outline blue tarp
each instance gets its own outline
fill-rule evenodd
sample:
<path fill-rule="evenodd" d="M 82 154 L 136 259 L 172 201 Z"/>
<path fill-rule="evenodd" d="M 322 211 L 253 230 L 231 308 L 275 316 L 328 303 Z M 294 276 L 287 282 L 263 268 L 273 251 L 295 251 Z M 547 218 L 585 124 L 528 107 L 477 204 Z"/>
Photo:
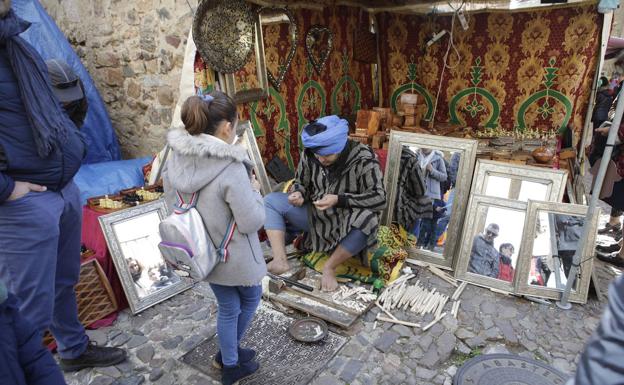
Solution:
<path fill-rule="evenodd" d="M 152 157 L 146 157 L 137 159 L 106 162 L 82 165 L 78 172 L 74 177 L 74 181 L 80 189 L 82 203 L 86 204 L 87 198 L 109 194 L 110 195 L 118 193 L 120 190 L 144 185 L 144 180 L 142 167 L 151 161 Z"/>
<path fill-rule="evenodd" d="M 72 48 L 67 39 L 37 0 L 13 0 L 12 7 L 18 16 L 32 23 L 31 27 L 25 32 L 21 36 L 33 46 L 45 60 L 56 58 L 63 60 L 69 64 L 83 81 L 88 99 L 89 108 L 84 125 L 81 130 L 86 134 L 88 151 L 84 163 L 91 163 L 117 160 L 121 158 L 118 142 L 105 106 L 89 74 Z"/>

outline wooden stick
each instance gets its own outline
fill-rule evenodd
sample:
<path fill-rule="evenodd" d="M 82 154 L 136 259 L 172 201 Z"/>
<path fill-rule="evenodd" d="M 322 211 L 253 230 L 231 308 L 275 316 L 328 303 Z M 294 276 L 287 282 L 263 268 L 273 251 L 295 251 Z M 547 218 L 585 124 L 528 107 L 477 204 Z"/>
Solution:
<path fill-rule="evenodd" d="M 421 324 L 404 321 L 399 320 L 395 319 L 390 319 L 382 316 L 378 314 L 377 316 L 377 320 L 394 323 L 403 325 L 407 326 L 416 327 L 420 328 L 420 325 Z"/>
<path fill-rule="evenodd" d="M 505 291 L 493 288 L 490 288 L 491 291 L 497 293 L 505 295 L 510 295 L 510 293 Z"/>
<path fill-rule="evenodd" d="M 423 328 L 423 331 L 427 331 L 430 328 L 435 324 L 441 320 L 446 314 L 446 312 L 445 312 L 440 315 L 440 316 L 436 318 Z"/>
<path fill-rule="evenodd" d="M 458 286 L 458 285 L 457 281 L 446 273 L 436 267 L 432 266 L 429 266 L 429 270 L 435 275 L 452 285 L 456 287 Z"/>
<path fill-rule="evenodd" d="M 455 291 L 452 296 L 451 299 L 455 301 L 459 299 L 459 298 L 463 292 L 467 285 L 467 282 L 463 281 Z"/>
<path fill-rule="evenodd" d="M 436 311 L 436 319 L 440 315 L 442 311 L 448 300 L 448 298 L 447 296 L 443 296 Z"/>
<path fill-rule="evenodd" d="M 377 306 L 386 314 L 390 317 L 395 320 L 397 320 L 397 318 L 383 307 L 377 300 L 375 303 L 376 307 Z"/>

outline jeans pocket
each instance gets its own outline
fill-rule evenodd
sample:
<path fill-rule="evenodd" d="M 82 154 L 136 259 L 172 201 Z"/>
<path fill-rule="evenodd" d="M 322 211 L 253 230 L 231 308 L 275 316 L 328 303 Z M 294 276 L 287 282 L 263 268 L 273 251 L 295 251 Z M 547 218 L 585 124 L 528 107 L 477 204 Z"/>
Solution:
<path fill-rule="evenodd" d="M 11 205 L 18 204 L 23 201 L 30 196 L 34 192 L 30 191 L 26 193 L 26 194 L 19 198 L 11 200 L 6 200 L 1 204 L 6 205 Z"/>

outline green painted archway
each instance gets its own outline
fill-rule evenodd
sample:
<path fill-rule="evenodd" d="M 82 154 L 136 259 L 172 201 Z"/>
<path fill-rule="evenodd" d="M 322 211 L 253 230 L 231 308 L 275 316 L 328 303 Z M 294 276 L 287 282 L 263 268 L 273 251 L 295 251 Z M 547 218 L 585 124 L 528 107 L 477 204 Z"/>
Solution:
<path fill-rule="evenodd" d="M 280 93 L 272 87 L 269 87 L 269 97 L 267 100 L 271 99 L 275 101 L 279 108 L 279 116 L 278 125 L 274 129 L 278 131 L 285 131 L 285 141 L 284 146 L 288 164 L 291 169 L 294 169 L 294 162 L 290 150 L 290 132 L 289 123 L 287 117 L 285 103 Z M 264 136 L 265 134 L 258 121 L 256 112 L 258 107 L 259 101 L 254 101 L 251 105 L 250 110 L 251 108 L 250 119 L 256 137 Z"/>
<path fill-rule="evenodd" d="M 347 83 L 351 85 L 355 91 L 355 99 L 353 111 L 357 111 L 360 109 L 361 97 L 361 92 L 359 87 L 356 81 L 351 77 L 347 75 L 342 77 L 336 85 L 333 91 L 331 96 L 332 114 L 339 115 L 341 112 L 340 106 L 338 106 L 337 98 L 338 92 L 343 85 L 343 84 Z"/>
<path fill-rule="evenodd" d="M 457 124 L 464 124 L 466 123 L 459 120 L 456 109 L 458 102 L 463 98 L 472 94 L 479 94 L 488 100 L 492 106 L 492 111 L 484 127 L 493 128 L 497 127 L 500 114 L 500 107 L 498 102 L 492 94 L 488 90 L 477 87 L 472 88 L 468 88 L 461 91 L 452 98 L 449 104 L 449 109 L 450 123 Z"/>
<path fill-rule="evenodd" d="M 571 117 L 572 113 L 572 105 L 569 99 L 563 94 L 558 91 L 550 89 L 545 89 L 547 90 L 542 90 L 533 94 L 523 102 L 518 112 L 517 118 L 518 126 L 519 130 L 524 130 L 526 127 L 525 119 L 524 117 L 529 106 L 534 103 L 543 98 L 551 97 L 557 100 L 563 104 L 566 109 L 566 113 L 563 121 L 559 129 L 564 129 L 567 125 Z"/>
<path fill-rule="evenodd" d="M 301 136 L 301 132 L 304 126 L 308 122 L 304 115 L 303 108 L 302 108 L 304 96 L 308 89 L 312 88 L 316 90 L 319 94 L 321 98 L 321 108 L 320 117 L 325 116 L 326 98 L 325 92 L 322 86 L 316 81 L 310 80 L 305 84 L 301 90 L 297 99 L 298 130 L 298 136 L 299 148 L 302 148 Z"/>
<path fill-rule="evenodd" d="M 420 85 L 416 83 L 408 83 L 401 86 L 394 91 L 391 97 L 391 107 L 393 112 L 397 113 L 397 101 L 400 95 L 404 92 L 409 90 L 413 90 L 422 96 L 425 101 L 427 107 L 427 111 L 425 115 L 425 120 L 430 120 L 433 112 L 433 101 L 430 95 L 427 90 Z"/>

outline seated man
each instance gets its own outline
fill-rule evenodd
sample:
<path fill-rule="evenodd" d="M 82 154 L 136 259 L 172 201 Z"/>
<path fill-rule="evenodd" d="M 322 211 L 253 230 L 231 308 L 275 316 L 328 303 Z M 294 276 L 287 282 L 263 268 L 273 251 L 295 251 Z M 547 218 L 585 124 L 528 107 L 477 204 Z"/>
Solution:
<path fill-rule="evenodd" d="M 475 274 L 478 274 L 494 278 L 497 278 L 499 273 L 499 253 L 493 245 L 494 238 L 498 237 L 499 227 L 496 223 L 491 223 L 486 228 L 484 234 L 479 234 L 475 236 L 472 246 L 471 255 L 469 262 L 468 271 Z"/>
<path fill-rule="evenodd" d="M 348 122 L 336 116 L 326 116 L 305 126 L 302 133 L 303 151 L 296 174 L 295 181 L 289 193 L 273 193 L 265 196 L 266 218 L 265 229 L 273 251 L 273 259 L 268 266 L 270 273 L 281 274 L 289 269 L 285 249 L 286 233 L 308 232 L 307 244 L 312 251 L 329 253 L 330 257 L 323 267 L 321 286 L 323 290 L 334 291 L 337 287 L 335 268 L 353 256 L 361 254 L 363 263 L 367 263 L 367 249 L 376 245 L 380 215 L 386 203 L 386 198 L 380 166 L 371 147 L 348 140 Z"/>

